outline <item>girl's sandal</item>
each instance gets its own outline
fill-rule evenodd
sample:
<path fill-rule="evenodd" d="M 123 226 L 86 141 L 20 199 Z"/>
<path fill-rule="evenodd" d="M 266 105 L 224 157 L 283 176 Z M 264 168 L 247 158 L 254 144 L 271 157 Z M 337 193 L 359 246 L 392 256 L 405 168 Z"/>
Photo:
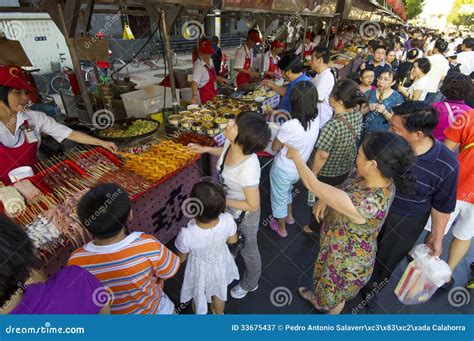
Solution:
<path fill-rule="evenodd" d="M 311 303 L 315 308 L 316 306 L 315 300 L 315 296 L 314 292 L 305 287 L 300 287 L 299 289 L 298 287 L 298 292 L 302 298 L 306 300 Z"/>

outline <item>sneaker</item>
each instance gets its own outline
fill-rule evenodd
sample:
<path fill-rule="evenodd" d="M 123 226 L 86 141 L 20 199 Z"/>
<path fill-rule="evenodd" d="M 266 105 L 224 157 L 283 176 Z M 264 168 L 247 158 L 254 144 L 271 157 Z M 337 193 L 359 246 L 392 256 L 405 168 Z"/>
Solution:
<path fill-rule="evenodd" d="M 239 284 L 232 288 L 230 292 L 231 296 L 235 299 L 241 299 L 245 297 L 249 292 L 253 292 L 257 290 L 258 289 L 258 285 L 253 289 L 249 291 L 245 290 Z"/>
<path fill-rule="evenodd" d="M 296 223 L 294 222 L 296 222 L 294 218 L 292 218 L 286 217 L 286 218 L 285 220 L 288 225 L 292 225 Z"/>

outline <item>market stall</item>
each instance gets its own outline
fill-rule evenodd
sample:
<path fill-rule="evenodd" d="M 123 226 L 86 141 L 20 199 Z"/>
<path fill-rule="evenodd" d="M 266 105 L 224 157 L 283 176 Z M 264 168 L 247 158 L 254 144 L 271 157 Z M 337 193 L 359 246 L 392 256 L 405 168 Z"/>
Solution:
<path fill-rule="evenodd" d="M 230 120 L 235 119 L 242 111 L 256 111 L 261 112 L 278 107 L 281 96 L 256 82 L 232 91 L 227 95 L 219 95 L 202 105 L 181 106 L 169 53 L 169 39 L 165 33 L 164 42 L 170 82 L 172 110 L 163 110 L 161 102 L 167 100 L 162 87 L 151 85 L 139 90 L 127 79 L 98 82 L 95 93 L 84 90 L 83 80 L 79 80 L 80 96 L 84 101 L 89 115 L 83 117 L 94 129 L 89 132 L 99 138 L 115 142 L 120 150 L 115 156 L 99 148 L 90 150 L 80 149 L 67 150 L 61 155 L 44 160 L 36 166 L 36 174 L 19 179 L 11 186 L 1 186 L 0 193 L 3 211 L 25 227 L 43 256 L 46 271 L 51 274 L 59 267 L 64 266 L 70 252 L 89 240 L 90 236 L 79 222 L 75 211 L 77 203 L 83 194 L 98 183 L 115 182 L 125 188 L 130 195 L 135 218 L 128 228 L 154 234 L 163 244 L 172 239 L 188 219 L 180 207 L 189 194 L 192 185 L 204 175 L 216 176 L 214 159 L 206 156 L 202 158 L 189 152 L 185 147 L 190 143 L 211 146 L 222 145 L 224 140 L 223 131 Z M 251 13 L 264 13 L 254 20 L 261 23 L 263 32 L 272 19 L 267 14 L 277 17 L 283 14 L 302 13 L 306 26 L 321 18 L 332 18 L 336 13 L 336 2 L 328 0 L 305 3 L 299 2 L 266 1 L 255 3 L 233 0 L 223 2 L 223 11 L 245 11 Z M 169 0 L 160 8 L 150 3 L 142 4 L 148 14 L 159 22 L 161 31 L 169 32 L 171 24 L 182 9 L 167 6 L 177 2 Z M 73 58 L 79 63 L 80 53 L 74 51 L 78 43 L 71 35 L 74 29 L 67 21 L 74 6 L 65 8 L 59 7 L 58 11 L 48 8 L 67 37 Z M 358 51 L 349 49 L 336 55 L 330 66 L 343 70 L 350 60 L 357 56 Z M 81 53 L 95 63 L 102 57 L 100 53 L 95 56 L 93 52 Z M 205 2 L 188 0 L 186 4 L 203 7 Z M 278 125 L 278 116 L 268 118 Z M 78 0 L 75 4 L 79 9 L 82 3 Z M 108 45 L 100 44 L 102 49 Z"/>
<path fill-rule="evenodd" d="M 116 183 L 123 187 L 129 194 L 135 216 L 129 227 L 129 231 L 138 230 L 153 234 L 164 243 L 172 239 L 178 230 L 186 223 L 188 218 L 183 213 L 181 206 L 190 191 L 192 186 L 201 176 L 201 171 L 197 164 L 199 156 L 188 152 L 184 144 L 188 142 L 181 136 L 177 136 L 175 140 L 156 140 L 139 148 L 133 148 L 114 155 L 101 148 L 68 150 L 62 159 L 55 157 L 41 162 L 35 166 L 37 171 L 35 175 L 18 180 L 10 186 L 0 187 L 1 210 L 24 227 L 34 242 L 44 261 L 46 273 L 53 273 L 59 266 L 64 266 L 70 252 L 90 239 L 88 232 L 79 222 L 76 212 L 77 203 L 85 192 L 95 185 L 102 183 Z"/>

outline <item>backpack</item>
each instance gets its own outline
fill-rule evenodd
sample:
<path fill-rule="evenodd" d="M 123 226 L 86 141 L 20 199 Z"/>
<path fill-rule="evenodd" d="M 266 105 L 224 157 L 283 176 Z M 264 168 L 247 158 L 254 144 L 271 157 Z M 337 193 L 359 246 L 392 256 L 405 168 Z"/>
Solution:
<path fill-rule="evenodd" d="M 450 64 L 449 67 L 448 74 L 447 72 L 448 76 L 450 74 L 460 74 L 461 72 L 460 67 L 461 69 L 461 64 L 455 64 L 457 65 Z"/>

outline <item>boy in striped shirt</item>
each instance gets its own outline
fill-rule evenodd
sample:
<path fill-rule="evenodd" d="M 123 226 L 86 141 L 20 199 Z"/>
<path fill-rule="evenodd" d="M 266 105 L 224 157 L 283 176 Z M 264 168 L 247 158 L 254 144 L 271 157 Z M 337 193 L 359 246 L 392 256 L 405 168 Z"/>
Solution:
<path fill-rule="evenodd" d="M 180 263 L 179 258 L 152 236 L 139 232 L 133 232 L 127 235 L 125 227 L 132 217 L 131 206 L 126 192 L 116 184 L 103 184 L 97 186 L 84 195 L 78 205 L 78 215 L 83 225 L 93 235 L 93 240 L 75 251 L 68 260 L 68 265 L 77 265 L 86 269 L 97 277 L 105 287 L 110 300 L 112 314 L 172 314 L 175 306 L 163 291 L 163 281 L 173 277 L 177 273 Z"/>

